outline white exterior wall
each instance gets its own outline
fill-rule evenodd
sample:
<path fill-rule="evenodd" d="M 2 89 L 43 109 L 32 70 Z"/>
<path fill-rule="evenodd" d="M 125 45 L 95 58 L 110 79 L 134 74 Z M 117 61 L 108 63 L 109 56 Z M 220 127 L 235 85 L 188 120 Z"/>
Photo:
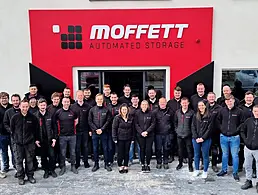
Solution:
<path fill-rule="evenodd" d="M 0 91 L 7 91 L 10 93 L 18 93 L 23 94 L 28 90 L 29 80 L 29 73 L 28 64 L 31 60 L 30 43 L 29 26 L 28 9 L 85 9 L 118 8 L 163 8 L 186 7 L 199 7 L 210 6 L 214 7 L 213 49 L 213 59 L 215 62 L 214 90 L 219 96 L 221 83 L 221 70 L 224 68 L 258 68 L 258 25 L 257 21 L 258 15 L 257 9 L 258 5 L 258 1 L 248 0 L 186 0 L 142 1 L 125 1 L 91 2 L 88 0 L 48 0 L 41 1 L 33 0 L 24 0 L 20 1 L 14 0 L 0 0 L 0 80 Z"/>

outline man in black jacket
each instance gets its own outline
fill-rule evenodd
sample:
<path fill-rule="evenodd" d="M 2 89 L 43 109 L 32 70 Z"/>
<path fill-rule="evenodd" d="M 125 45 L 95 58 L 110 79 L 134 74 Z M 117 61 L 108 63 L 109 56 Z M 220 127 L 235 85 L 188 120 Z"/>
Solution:
<path fill-rule="evenodd" d="M 123 89 L 124 96 L 123 94 L 123 96 L 119 98 L 118 102 L 121 106 L 124 102 L 125 103 L 129 106 L 131 106 L 131 88 L 129 84 L 126 84 Z"/>
<path fill-rule="evenodd" d="M 174 120 L 175 130 L 177 135 L 178 149 L 179 163 L 176 169 L 178 170 L 182 168 L 183 166 L 184 150 L 184 146 L 186 146 L 188 161 L 189 171 L 193 173 L 193 167 L 192 163 L 193 159 L 193 155 L 192 136 L 191 129 L 192 119 L 194 115 L 194 111 L 189 108 L 189 102 L 188 98 L 185 97 L 181 99 L 181 109 L 180 109 L 176 111 Z"/>
<path fill-rule="evenodd" d="M 10 144 L 10 134 L 6 129 L 4 126 L 3 119 L 4 121 L 4 115 L 7 110 L 13 106 L 10 104 L 9 103 L 9 94 L 5 92 L 1 92 L 0 95 L 0 148 L 2 151 L 2 155 L 1 153 L 2 159 L 2 169 L 0 175 L 9 171 L 9 160 L 8 151 L 8 147 Z M 13 164 L 14 166 L 14 161 Z"/>
<path fill-rule="evenodd" d="M 108 164 L 108 127 L 111 120 L 111 114 L 108 108 L 104 107 L 103 102 L 104 104 L 104 98 L 102 94 L 97 94 L 96 97 L 96 101 L 97 105 L 90 109 L 89 114 L 88 120 L 90 128 L 92 132 L 94 159 L 95 163 L 93 168 L 92 171 L 93 172 L 97 171 L 99 168 L 99 140 L 101 140 L 103 150 L 104 154 L 105 168 L 108 171 L 112 171 L 111 164 Z"/>
<path fill-rule="evenodd" d="M 182 90 L 178 85 L 174 90 L 174 98 L 168 101 L 167 104 L 167 105 L 173 112 L 174 113 L 180 108 L 181 104 L 180 104 L 182 92 Z"/>
<path fill-rule="evenodd" d="M 96 105 L 96 103 L 94 99 L 92 99 L 91 94 L 91 90 L 88 88 L 87 88 L 83 90 L 84 94 L 84 101 L 90 105 L 92 107 Z"/>
<path fill-rule="evenodd" d="M 227 85 L 224 85 L 222 90 L 223 92 L 223 96 L 221 96 L 221 97 L 217 99 L 217 102 L 220 106 L 225 107 L 226 107 L 226 105 L 225 100 L 229 98 L 231 96 L 232 92 L 232 91 L 229 85 L 225 84 Z M 233 105 L 238 106 L 239 106 L 240 102 L 236 97 L 235 100 L 235 104 Z"/>
<path fill-rule="evenodd" d="M 36 85 L 35 84 L 31 84 L 29 87 L 29 92 L 25 94 L 25 99 L 30 100 L 28 99 L 35 98 L 37 100 L 41 98 L 43 98 L 43 96 L 39 94 L 38 93 L 38 89 Z"/>
<path fill-rule="evenodd" d="M 197 83 L 196 91 L 197 89 L 197 94 L 193 95 L 190 100 L 191 106 L 195 113 L 197 112 L 198 104 L 198 102 L 205 100 L 203 101 L 207 101 L 206 98 L 205 91 L 205 87 L 203 83 L 199 83 L 198 85 Z"/>
<path fill-rule="evenodd" d="M 111 94 L 111 89 L 109 84 L 104 84 L 103 88 L 104 100 L 104 106 L 106 106 L 107 107 L 111 102 L 111 98 L 110 100 Z"/>
<path fill-rule="evenodd" d="M 36 145 L 40 150 L 42 168 L 44 169 L 44 173 L 43 178 L 46 178 L 45 179 L 49 177 L 49 174 L 53 176 L 54 178 L 58 176 L 55 172 L 55 158 L 54 149 L 56 142 L 57 137 L 57 133 L 54 128 L 54 122 L 53 122 L 51 113 L 47 111 L 47 101 L 42 98 L 38 100 L 38 104 L 39 110 L 34 114 L 37 118 L 39 122 L 40 126 L 40 127 L 36 133 Z"/>
<path fill-rule="evenodd" d="M 227 170 L 229 154 L 230 149 L 231 153 L 233 161 L 233 176 L 236 181 L 240 181 L 238 174 L 239 160 L 238 151 L 239 153 L 240 142 L 239 129 L 240 125 L 244 122 L 244 115 L 242 110 L 235 106 L 234 107 L 235 101 L 234 96 L 232 95 L 225 100 L 227 107 L 222 108 L 218 114 L 217 118 L 219 123 L 221 133 L 220 136 L 220 142 L 222 150 L 222 168 L 221 172 L 216 175 L 219 176 L 223 176 L 227 174 Z"/>
<path fill-rule="evenodd" d="M 150 111 L 154 111 L 154 110 L 158 109 L 159 105 L 159 101 L 156 97 L 156 93 L 155 89 L 149 89 L 148 92 L 148 98 L 147 100 L 149 104 Z"/>
<path fill-rule="evenodd" d="M 54 92 L 51 96 L 52 105 L 51 103 L 47 108 L 48 112 L 50 112 L 51 115 L 54 116 L 57 110 L 61 108 L 60 103 L 60 93 L 56 92 Z"/>
<path fill-rule="evenodd" d="M 252 187 L 252 175 L 253 171 L 252 169 L 253 159 L 255 159 L 256 165 L 256 170 L 258 170 L 258 141 L 257 143 L 258 137 L 258 105 L 257 105 L 253 107 L 253 113 L 254 117 L 251 117 L 247 119 L 241 127 L 241 136 L 243 140 L 245 145 L 244 152 L 245 161 L 244 163 L 246 174 L 246 180 L 245 184 L 240 188 L 244 190 L 245 190 Z M 258 181 L 256 184 L 256 190 L 258 194 Z"/>
<path fill-rule="evenodd" d="M 222 107 L 215 102 L 216 98 L 216 96 L 214 92 L 209 92 L 207 96 L 208 103 L 207 104 L 207 108 L 209 111 L 212 117 L 213 125 L 212 134 L 211 138 L 212 138 L 211 150 L 212 158 L 212 168 L 214 172 L 218 172 L 219 171 L 217 165 L 222 159 L 222 152 L 220 146 L 220 131 L 216 121 L 217 117 L 218 114 L 221 108 Z"/>
<path fill-rule="evenodd" d="M 63 107 L 57 111 L 54 117 L 54 122 L 56 123 L 55 127 L 55 131 L 58 132 L 59 136 L 60 152 L 60 166 L 61 170 L 59 174 L 59 175 L 63 175 L 64 174 L 66 170 L 65 161 L 66 159 L 67 145 L 69 146 L 69 150 L 71 166 L 71 170 L 74 174 L 78 174 L 78 171 L 75 166 L 76 162 L 76 156 L 75 152 L 76 146 L 76 130 L 75 126 L 78 122 L 78 118 L 77 114 L 70 109 L 70 98 L 65 96 L 62 100 Z"/>
<path fill-rule="evenodd" d="M 70 100 L 70 105 L 74 104 L 76 102 L 74 101 L 76 100 L 72 99 L 71 94 L 71 89 L 69 87 L 65 87 L 63 91 L 63 94 L 61 99 L 63 99 L 65 96 L 65 98 L 69 98 Z"/>
<path fill-rule="evenodd" d="M 160 98 L 159 101 L 159 108 L 154 111 L 153 114 L 156 119 L 155 136 L 155 141 L 157 165 L 156 167 L 157 169 L 161 169 L 162 165 L 162 150 L 163 152 L 163 163 L 164 169 L 168 169 L 169 168 L 168 163 L 168 157 L 169 151 L 171 148 L 172 142 L 171 144 L 171 139 L 170 135 L 173 135 L 173 113 L 167 106 L 167 100 L 164 98 Z"/>
<path fill-rule="evenodd" d="M 71 106 L 71 110 L 77 114 L 78 118 L 78 123 L 76 127 L 76 168 L 80 167 L 81 152 L 83 155 L 84 168 L 89 168 L 90 166 L 88 162 L 88 140 L 89 134 L 88 115 L 91 106 L 84 102 L 84 98 L 83 91 L 79 90 L 76 93 L 76 103 L 75 103 Z"/>
<path fill-rule="evenodd" d="M 16 164 L 17 174 L 19 185 L 24 185 L 25 172 L 24 169 L 23 162 L 25 159 L 26 174 L 30 183 L 34 184 L 36 181 L 33 176 L 34 174 L 33 165 L 33 161 L 35 149 L 35 132 L 39 131 L 39 123 L 36 117 L 32 114 L 28 112 L 29 107 L 29 103 L 25 98 L 23 101 L 22 99 L 20 106 L 21 112 L 18 113 L 14 115 L 11 119 L 11 124 L 10 128 L 12 140 L 13 141 L 14 151 Z"/>

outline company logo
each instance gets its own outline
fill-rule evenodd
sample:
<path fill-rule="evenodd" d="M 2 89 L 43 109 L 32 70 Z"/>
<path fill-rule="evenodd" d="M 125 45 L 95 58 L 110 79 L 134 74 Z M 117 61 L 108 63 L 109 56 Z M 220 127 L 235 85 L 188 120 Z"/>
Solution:
<path fill-rule="evenodd" d="M 83 46 L 82 41 L 82 26 L 78 25 L 74 26 L 75 25 L 68 25 L 67 32 L 68 33 L 64 33 L 60 34 L 61 46 L 62 49 L 82 49 Z M 53 33 L 60 33 L 60 26 L 58 25 L 53 25 L 52 30 L 53 28 Z"/>

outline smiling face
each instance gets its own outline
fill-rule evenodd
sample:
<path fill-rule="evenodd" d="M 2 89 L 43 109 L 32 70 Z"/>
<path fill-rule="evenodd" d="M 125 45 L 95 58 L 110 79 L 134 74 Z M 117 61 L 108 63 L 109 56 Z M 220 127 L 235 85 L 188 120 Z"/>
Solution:
<path fill-rule="evenodd" d="M 198 108 L 201 113 L 204 113 L 206 108 L 206 104 L 205 106 L 204 102 L 199 102 L 198 104 Z"/>
<path fill-rule="evenodd" d="M 62 100 L 62 102 L 63 108 L 67 110 L 68 108 L 69 110 L 70 103 L 70 99 L 66 97 L 65 96 Z"/>
<path fill-rule="evenodd" d="M 24 116 L 25 115 L 28 113 L 29 107 L 29 103 L 27 102 L 21 102 L 20 106 L 21 112 Z"/>
<path fill-rule="evenodd" d="M 141 108 L 144 113 L 148 108 L 148 102 L 146 101 L 142 101 L 141 104 Z"/>
<path fill-rule="evenodd" d="M 197 93 L 199 96 L 203 96 L 205 92 L 205 88 L 203 84 L 199 84 L 198 86 L 197 84 Z"/>
<path fill-rule="evenodd" d="M 29 88 L 29 93 L 32 95 L 36 95 L 38 90 L 36 86 L 33 86 Z"/>
<path fill-rule="evenodd" d="M 165 98 L 160 98 L 159 101 L 159 106 L 161 109 L 165 109 L 167 105 L 167 102 Z"/>

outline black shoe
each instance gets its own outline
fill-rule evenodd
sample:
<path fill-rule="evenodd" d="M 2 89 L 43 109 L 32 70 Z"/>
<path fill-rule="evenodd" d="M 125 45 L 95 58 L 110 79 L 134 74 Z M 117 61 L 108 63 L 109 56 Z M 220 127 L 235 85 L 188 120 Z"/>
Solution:
<path fill-rule="evenodd" d="M 75 165 L 71 165 L 71 170 L 74 174 L 78 174 L 78 170 L 76 169 Z"/>
<path fill-rule="evenodd" d="M 18 178 L 17 171 L 14 176 L 14 178 Z"/>
<path fill-rule="evenodd" d="M 174 157 L 173 156 L 168 159 L 168 163 L 172 163 L 174 161 Z"/>
<path fill-rule="evenodd" d="M 146 170 L 146 166 L 144 165 L 142 165 L 142 172 L 145 172 Z"/>
<path fill-rule="evenodd" d="M 126 173 L 128 173 L 128 168 L 124 168 L 123 172 Z"/>
<path fill-rule="evenodd" d="M 88 162 L 86 163 L 84 163 L 84 167 L 86 168 L 90 168 L 90 166 Z"/>
<path fill-rule="evenodd" d="M 184 158 L 183 161 L 184 164 L 187 164 L 188 163 L 188 159 L 186 158 Z"/>
<path fill-rule="evenodd" d="M 189 172 L 194 172 L 194 170 L 192 164 L 190 164 L 189 167 Z"/>
<path fill-rule="evenodd" d="M 148 164 L 146 167 L 146 173 L 149 173 L 150 171 L 150 166 Z"/>
<path fill-rule="evenodd" d="M 97 164 L 96 163 L 92 169 L 92 172 L 96 172 L 99 168 L 99 165 Z"/>
<path fill-rule="evenodd" d="M 32 184 L 35 184 L 36 182 L 35 178 L 32 176 L 30 177 L 28 177 L 28 181 Z"/>
<path fill-rule="evenodd" d="M 258 181 L 256 184 L 256 190 L 258 194 Z"/>
<path fill-rule="evenodd" d="M 181 164 L 180 162 L 176 168 L 176 170 L 180 170 L 183 166 L 182 162 Z"/>
<path fill-rule="evenodd" d="M 163 165 L 164 169 L 169 169 L 169 168 L 168 164 L 165 164 Z"/>
<path fill-rule="evenodd" d="M 240 180 L 238 173 L 234 173 L 236 174 L 233 174 L 233 179 L 234 177 L 235 181 L 239 182 Z"/>
<path fill-rule="evenodd" d="M 81 166 L 76 164 L 75 167 L 77 169 Z"/>
<path fill-rule="evenodd" d="M 244 185 L 241 186 L 242 191 L 243 190 L 246 190 L 253 187 L 252 182 L 251 180 L 246 180 L 246 183 L 245 181 Z"/>
<path fill-rule="evenodd" d="M 109 165 L 105 165 L 105 169 L 109 172 L 113 171 L 112 170 L 111 166 Z"/>
<path fill-rule="evenodd" d="M 162 167 L 162 165 L 161 164 L 157 164 L 156 167 L 157 169 L 161 169 Z"/>
<path fill-rule="evenodd" d="M 47 179 L 49 176 L 49 172 L 47 171 L 45 171 L 43 177 L 45 179 Z"/>
<path fill-rule="evenodd" d="M 64 175 L 65 171 L 66 173 L 66 168 L 64 167 L 62 167 L 60 172 L 59 173 L 60 176 Z"/>
<path fill-rule="evenodd" d="M 24 185 L 25 183 L 24 179 L 18 179 L 18 184 L 20 185 Z"/>
<path fill-rule="evenodd" d="M 239 167 L 238 170 L 238 172 L 242 172 L 243 171 L 243 167 Z"/>
<path fill-rule="evenodd" d="M 228 173 L 226 172 L 222 170 L 222 171 L 217 174 L 217 176 L 221 177 L 226 175 Z"/>
<path fill-rule="evenodd" d="M 50 171 L 50 175 L 54 178 L 58 177 L 57 176 L 56 172 L 54 171 Z"/>
<path fill-rule="evenodd" d="M 212 166 L 212 170 L 216 173 L 219 171 L 217 166 Z"/>
<path fill-rule="evenodd" d="M 124 169 L 121 167 L 119 167 L 119 173 L 123 174 L 124 173 Z"/>

